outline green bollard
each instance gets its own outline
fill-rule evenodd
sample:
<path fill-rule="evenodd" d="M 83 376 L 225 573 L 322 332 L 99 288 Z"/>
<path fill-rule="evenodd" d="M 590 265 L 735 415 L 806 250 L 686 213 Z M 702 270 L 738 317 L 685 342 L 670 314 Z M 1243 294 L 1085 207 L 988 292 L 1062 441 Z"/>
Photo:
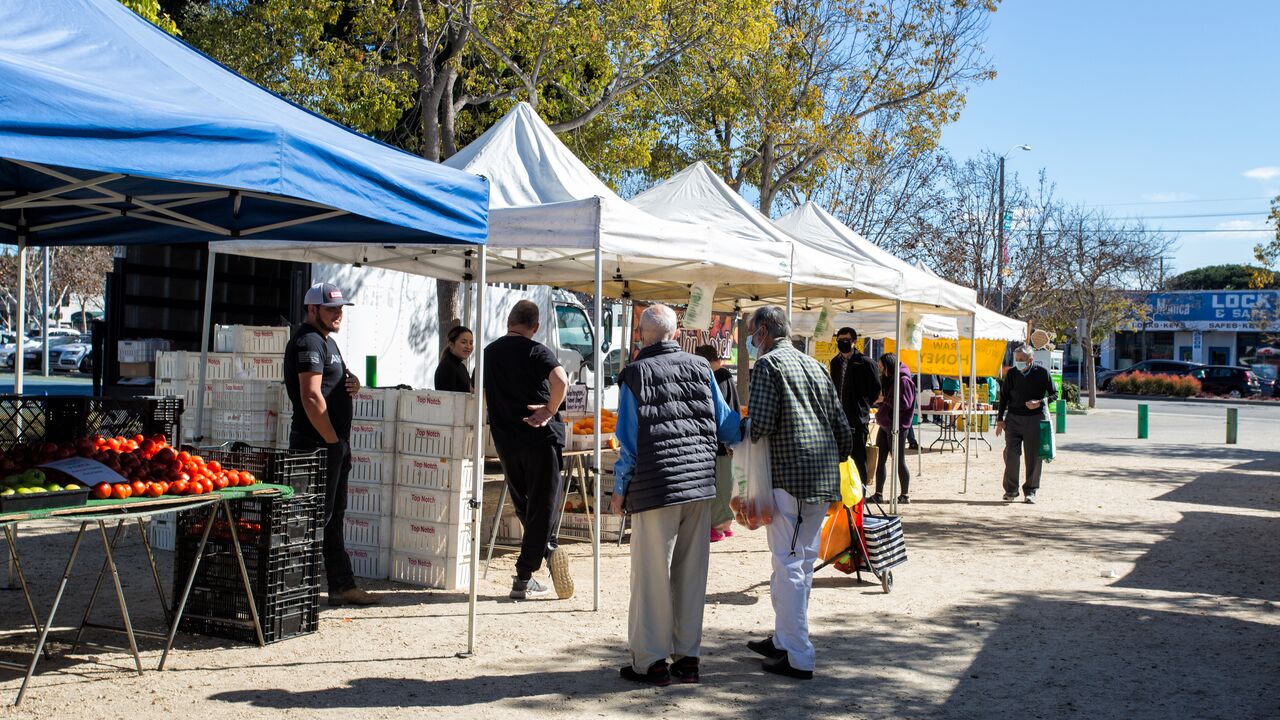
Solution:
<path fill-rule="evenodd" d="M 1138 404 L 1138 439 L 1148 439 L 1148 406 L 1145 404 Z"/>
<path fill-rule="evenodd" d="M 1056 403 L 1056 434 L 1065 434 L 1066 430 L 1066 404 L 1065 400 L 1059 399 Z"/>
<path fill-rule="evenodd" d="M 376 387 L 377 383 L 377 355 L 366 355 L 366 364 L 364 386 L 371 388 Z"/>
<path fill-rule="evenodd" d="M 1237 444 L 1238 426 L 1238 409 L 1234 408 L 1227 408 L 1226 444 Z"/>

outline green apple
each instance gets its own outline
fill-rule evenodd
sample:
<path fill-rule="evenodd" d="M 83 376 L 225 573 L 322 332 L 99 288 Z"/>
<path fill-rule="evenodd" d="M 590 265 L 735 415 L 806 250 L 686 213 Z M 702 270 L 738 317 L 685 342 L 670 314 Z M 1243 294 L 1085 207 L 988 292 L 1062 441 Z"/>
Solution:
<path fill-rule="evenodd" d="M 44 486 L 47 491 L 52 492 L 58 492 L 64 489 L 62 486 L 55 484 L 51 484 Z"/>
<path fill-rule="evenodd" d="M 40 486 L 30 488 L 30 493 L 42 493 L 47 492 L 44 487 Z"/>
<path fill-rule="evenodd" d="M 36 468 L 32 468 L 22 473 L 28 482 L 33 482 L 39 485 L 43 485 L 46 480 L 46 476 L 44 472 Z"/>
<path fill-rule="evenodd" d="M 67 491 L 74 490 L 78 490 L 83 489 L 77 484 L 73 482 L 72 483 L 68 483 L 62 486 L 62 490 Z"/>
<path fill-rule="evenodd" d="M 19 487 L 16 491 L 17 494 L 24 495 L 31 494 L 32 490 L 26 487 Z"/>
<path fill-rule="evenodd" d="M 8 487 L 0 491 L 0 496 L 9 496 L 16 495 L 17 491 L 12 487 Z"/>

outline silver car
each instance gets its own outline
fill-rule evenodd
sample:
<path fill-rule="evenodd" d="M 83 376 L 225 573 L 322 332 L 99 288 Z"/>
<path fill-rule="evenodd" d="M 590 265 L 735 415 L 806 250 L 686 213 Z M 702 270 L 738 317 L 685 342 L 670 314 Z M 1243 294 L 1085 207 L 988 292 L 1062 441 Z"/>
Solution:
<path fill-rule="evenodd" d="M 92 350 L 91 339 L 87 336 L 72 343 L 50 349 L 50 365 L 52 370 L 58 371 L 92 373 Z"/>

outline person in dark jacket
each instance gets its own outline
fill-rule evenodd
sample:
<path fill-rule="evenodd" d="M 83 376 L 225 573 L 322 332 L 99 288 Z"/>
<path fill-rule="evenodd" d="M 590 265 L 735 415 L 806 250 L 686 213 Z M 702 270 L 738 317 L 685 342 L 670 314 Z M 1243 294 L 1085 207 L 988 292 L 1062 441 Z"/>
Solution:
<path fill-rule="evenodd" d="M 711 507 L 716 495 L 715 463 L 719 444 L 740 440 L 740 415 L 725 403 L 707 361 L 681 350 L 675 341 L 677 322 L 674 311 L 664 305 L 652 305 L 644 310 L 638 327 L 643 350 L 621 373 L 617 433 L 620 457 L 616 464 L 612 508 L 615 515 L 626 511 L 632 515 L 630 602 L 628 630 L 631 662 L 619 670 L 624 679 L 656 685 L 669 685 L 673 676 L 683 682 L 697 682 L 708 567 Z"/>
<path fill-rule="evenodd" d="M 830 360 L 830 374 L 835 386 L 849 424 L 854 433 L 852 459 L 863 483 L 868 483 L 870 479 L 866 465 L 866 452 L 869 423 L 869 410 L 879 396 L 881 387 L 878 374 L 871 360 L 856 349 L 857 333 L 852 327 L 842 327 L 836 334 L 838 354 Z"/>
<path fill-rule="evenodd" d="M 1019 457 L 1023 457 L 1025 464 L 1025 480 L 1023 486 L 1025 502 L 1034 504 L 1041 479 L 1042 461 L 1040 457 L 1040 422 L 1046 418 L 1045 406 L 1057 400 L 1057 392 L 1051 377 L 1045 368 L 1034 364 L 1032 350 L 1026 345 L 1015 350 L 1015 365 L 1008 370 L 1000 389 L 997 416 L 996 435 L 1005 434 L 1006 446 L 1004 454 L 1005 468 L 1003 479 L 1004 502 L 1016 501 L 1018 493 Z"/>
<path fill-rule="evenodd" d="M 909 472 L 906 460 L 906 432 L 911 426 L 916 391 L 910 370 L 905 364 L 899 364 L 897 356 L 892 353 L 885 353 L 880 357 L 882 397 L 876 406 L 876 422 L 880 429 L 876 443 L 879 449 L 876 473 L 875 492 L 871 499 L 875 503 L 883 502 L 882 494 L 886 479 L 886 463 L 891 450 L 898 464 L 898 474 L 900 485 L 899 503 L 909 503 Z M 899 385 L 899 418 L 896 449 L 892 438 L 893 416 L 893 378 L 896 374 Z"/>
<path fill-rule="evenodd" d="M 729 504 L 734 490 L 730 453 L 726 444 L 720 442 L 716 460 L 716 498 L 712 507 L 710 541 L 717 542 L 733 535 L 732 526 L 734 514 Z M 740 405 L 736 382 L 732 373 L 726 368 L 715 347 L 711 345 L 703 345 L 695 348 L 695 354 L 707 360 L 712 370 L 715 381 L 726 404 L 736 412 L 740 412 Z"/>
<path fill-rule="evenodd" d="M 450 330 L 447 335 L 447 345 L 441 356 L 434 378 L 435 389 L 440 391 L 459 392 L 472 392 L 474 388 L 471 376 L 467 369 L 466 363 L 474 351 L 474 335 L 466 326 L 458 325 Z"/>

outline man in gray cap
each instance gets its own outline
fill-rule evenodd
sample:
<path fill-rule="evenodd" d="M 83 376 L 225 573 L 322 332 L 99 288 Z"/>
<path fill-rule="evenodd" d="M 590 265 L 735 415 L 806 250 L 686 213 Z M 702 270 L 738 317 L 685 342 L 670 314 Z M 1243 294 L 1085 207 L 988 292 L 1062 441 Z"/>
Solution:
<path fill-rule="evenodd" d="M 360 388 L 359 380 L 348 371 L 337 345 L 331 335 L 340 330 L 345 306 L 352 305 L 334 284 L 317 282 L 303 295 L 307 318 L 292 333 L 283 359 L 285 388 L 293 407 L 289 450 L 312 451 L 322 448 L 326 449 L 326 472 L 323 538 L 323 553 L 328 585 L 328 603 L 333 606 L 375 604 L 378 598 L 356 586 L 350 559 L 346 552 L 343 532 L 351 458 L 349 443 L 353 411 L 352 397 Z"/>
<path fill-rule="evenodd" d="M 997 436 L 1004 433 L 1007 440 L 1004 454 L 1005 468 L 1003 480 L 1005 502 L 1015 501 L 1018 497 L 1019 457 L 1025 461 L 1025 479 L 1022 487 L 1026 503 L 1034 503 L 1039 488 L 1042 465 L 1040 454 L 1040 434 L 1041 420 L 1046 419 L 1045 406 L 1057 400 L 1057 392 L 1051 377 L 1045 368 L 1034 364 L 1032 348 L 1023 344 L 1015 352 L 1015 365 L 1006 372 L 999 396 L 996 431 Z"/>

